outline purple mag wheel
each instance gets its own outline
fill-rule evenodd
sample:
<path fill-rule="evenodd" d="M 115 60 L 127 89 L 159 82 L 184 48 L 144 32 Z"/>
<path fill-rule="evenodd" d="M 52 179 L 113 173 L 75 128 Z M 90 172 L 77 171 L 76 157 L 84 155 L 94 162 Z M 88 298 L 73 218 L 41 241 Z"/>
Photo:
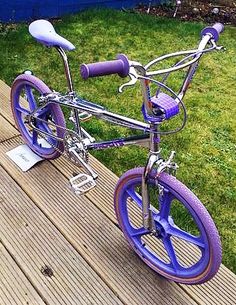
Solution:
<path fill-rule="evenodd" d="M 63 138 L 64 134 L 65 122 L 63 113 L 59 105 L 53 104 L 48 105 L 41 110 L 37 111 L 34 116 L 36 117 L 33 122 L 37 128 L 46 133 L 44 136 L 34 129 L 29 125 L 29 119 L 27 116 L 37 109 L 40 96 L 51 93 L 51 90 L 38 78 L 32 75 L 21 74 L 17 77 L 12 85 L 11 94 L 11 106 L 13 115 L 17 126 L 26 144 L 37 154 L 43 158 L 48 159 L 54 159 L 60 156 L 60 151 L 64 150 L 63 142 L 52 137 L 51 135 L 61 138 Z M 50 123 L 57 125 L 56 127 L 51 125 Z"/>
<path fill-rule="evenodd" d="M 155 233 L 151 232 L 143 227 L 142 218 L 142 202 L 141 191 L 142 175 L 145 168 L 136 168 L 126 172 L 119 180 L 117 184 L 114 196 L 115 209 L 119 225 L 130 245 L 145 263 L 161 275 L 170 280 L 186 284 L 198 284 L 203 283 L 211 279 L 217 272 L 220 266 L 222 254 L 220 239 L 214 223 L 208 212 L 196 196 L 184 185 L 174 177 L 166 173 L 163 173 L 156 179 L 154 169 L 149 180 L 148 185 L 151 207 L 156 229 Z"/>

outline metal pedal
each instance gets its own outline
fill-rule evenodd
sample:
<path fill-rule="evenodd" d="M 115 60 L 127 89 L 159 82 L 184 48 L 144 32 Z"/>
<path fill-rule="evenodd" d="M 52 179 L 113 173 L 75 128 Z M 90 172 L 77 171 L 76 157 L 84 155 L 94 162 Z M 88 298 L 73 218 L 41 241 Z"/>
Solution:
<path fill-rule="evenodd" d="M 77 176 L 70 178 L 69 182 L 70 182 L 72 188 L 76 195 L 81 195 L 87 192 L 96 186 L 96 182 L 94 180 L 92 176 L 82 173 L 83 174 L 78 174 Z"/>

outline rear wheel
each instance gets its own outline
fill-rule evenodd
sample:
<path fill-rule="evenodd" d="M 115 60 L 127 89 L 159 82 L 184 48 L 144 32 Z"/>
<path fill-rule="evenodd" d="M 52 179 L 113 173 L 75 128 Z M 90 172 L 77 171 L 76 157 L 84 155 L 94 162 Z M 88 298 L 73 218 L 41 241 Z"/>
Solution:
<path fill-rule="evenodd" d="M 44 135 L 32 128 L 29 124 L 29 115 L 35 111 L 39 105 L 39 97 L 43 95 L 51 93 L 51 90 L 38 78 L 32 75 L 22 74 L 16 78 L 12 86 L 11 93 L 11 106 L 13 115 L 17 126 L 23 138 L 28 146 L 36 153 L 40 156 L 46 159 L 54 159 L 60 156 L 60 152 L 63 152 L 63 142 L 56 139 L 51 136 L 55 136 L 62 139 L 65 131 L 65 122 L 63 113 L 59 105 L 53 104 L 48 105 L 41 110 L 38 110 L 34 116 L 33 123 L 39 130 L 48 133 Z M 55 124 L 57 126 L 53 126 L 51 123 Z"/>
<path fill-rule="evenodd" d="M 143 227 L 142 218 L 142 203 L 141 190 L 142 176 L 144 168 L 131 169 L 123 175 L 118 182 L 115 192 L 115 209 L 119 225 L 128 241 L 131 246 L 144 262 L 158 273 L 167 278 L 174 281 L 187 284 L 200 284 L 212 278 L 218 270 L 221 262 L 221 245 L 219 236 L 214 223 L 208 212 L 196 196 L 184 185 L 174 177 L 163 172 L 158 179 L 158 186 L 154 170 L 148 183 L 152 211 L 156 228 L 156 233 L 154 234 Z"/>

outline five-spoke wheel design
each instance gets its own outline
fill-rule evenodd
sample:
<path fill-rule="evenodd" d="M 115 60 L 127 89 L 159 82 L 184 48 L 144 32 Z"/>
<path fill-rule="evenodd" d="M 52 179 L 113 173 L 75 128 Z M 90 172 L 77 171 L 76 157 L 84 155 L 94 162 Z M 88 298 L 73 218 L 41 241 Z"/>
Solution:
<path fill-rule="evenodd" d="M 45 159 L 54 159 L 60 156 L 60 152 L 63 152 L 63 142 L 59 139 L 63 139 L 65 129 L 65 122 L 63 114 L 59 105 L 51 103 L 40 110 L 35 110 L 38 108 L 41 96 L 51 93 L 51 90 L 39 79 L 32 75 L 22 74 L 16 78 L 12 86 L 11 93 L 11 102 L 12 112 L 17 126 L 24 140 L 33 151 Z"/>
<path fill-rule="evenodd" d="M 125 173 L 120 179 L 117 185 L 115 193 L 115 210 L 120 227 L 131 246 L 146 264 L 165 277 L 171 280 L 187 284 L 197 284 L 205 282 L 214 276 L 220 266 L 221 260 L 221 245 L 219 236 L 214 223 L 206 209 L 195 195 L 184 185 L 174 177 L 163 172 L 159 178 L 155 178 L 155 171 L 148 181 L 148 188 L 150 197 L 151 209 L 155 225 L 155 231 L 152 232 L 144 228 L 142 220 L 142 203 L 141 188 L 143 168 L 136 168 Z"/>

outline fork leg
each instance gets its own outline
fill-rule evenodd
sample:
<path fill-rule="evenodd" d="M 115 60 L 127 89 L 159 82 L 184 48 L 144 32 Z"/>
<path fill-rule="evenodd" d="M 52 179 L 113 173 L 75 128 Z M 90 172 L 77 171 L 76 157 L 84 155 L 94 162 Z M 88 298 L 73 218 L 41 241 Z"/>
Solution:
<path fill-rule="evenodd" d="M 148 179 L 152 169 L 155 163 L 157 162 L 158 158 L 158 154 L 156 153 L 151 153 L 149 157 L 146 165 L 144 171 L 142 178 L 142 192 L 143 212 L 142 210 L 143 218 L 143 224 L 144 228 L 154 232 L 156 231 L 155 223 L 153 217 L 152 212 L 150 208 L 150 199 L 148 187 Z"/>
<path fill-rule="evenodd" d="M 150 151 L 149 155 L 144 171 L 142 178 L 142 196 L 143 208 L 142 212 L 143 220 L 143 224 L 144 228 L 149 230 L 153 232 L 156 232 L 156 228 L 152 212 L 150 208 L 150 197 L 148 187 L 148 180 L 152 170 L 155 164 L 156 164 L 162 161 L 160 154 L 160 134 L 157 133 L 159 129 L 159 124 L 151 124 L 151 130 L 154 131 L 150 133 Z"/>

